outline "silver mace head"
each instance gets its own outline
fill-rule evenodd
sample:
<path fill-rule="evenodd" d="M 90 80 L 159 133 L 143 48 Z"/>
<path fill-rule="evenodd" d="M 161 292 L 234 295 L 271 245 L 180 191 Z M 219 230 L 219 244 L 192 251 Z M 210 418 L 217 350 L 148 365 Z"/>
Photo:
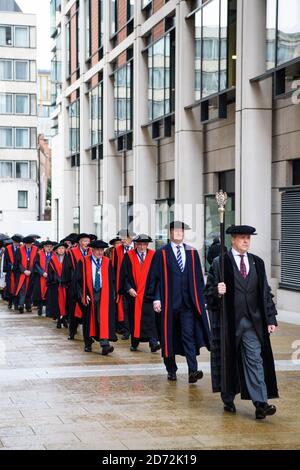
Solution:
<path fill-rule="evenodd" d="M 225 206 L 227 202 L 228 196 L 227 198 L 227 193 L 222 190 L 221 190 L 217 192 L 215 196 L 218 206 L 218 210 L 220 218 L 220 223 L 224 223 L 224 220 Z"/>

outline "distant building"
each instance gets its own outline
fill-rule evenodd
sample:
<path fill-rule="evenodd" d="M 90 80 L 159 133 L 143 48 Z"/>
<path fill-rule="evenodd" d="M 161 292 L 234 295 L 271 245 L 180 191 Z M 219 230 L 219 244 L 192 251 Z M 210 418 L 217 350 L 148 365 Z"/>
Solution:
<path fill-rule="evenodd" d="M 31 14 L 24 14 L 14 0 L 0 0 L 0 232 L 18 232 L 22 222 L 37 220 L 38 214 L 37 154 L 37 85 L 36 62 L 36 16 Z"/>

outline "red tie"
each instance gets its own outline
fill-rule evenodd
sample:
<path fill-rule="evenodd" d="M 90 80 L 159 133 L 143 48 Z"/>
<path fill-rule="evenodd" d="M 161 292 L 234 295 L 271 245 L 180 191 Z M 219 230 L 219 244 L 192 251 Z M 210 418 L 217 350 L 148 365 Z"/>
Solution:
<path fill-rule="evenodd" d="M 240 266 L 240 272 L 243 278 L 245 279 L 247 276 L 247 271 L 246 266 L 244 262 L 244 256 L 246 255 L 239 255 L 241 259 Z"/>

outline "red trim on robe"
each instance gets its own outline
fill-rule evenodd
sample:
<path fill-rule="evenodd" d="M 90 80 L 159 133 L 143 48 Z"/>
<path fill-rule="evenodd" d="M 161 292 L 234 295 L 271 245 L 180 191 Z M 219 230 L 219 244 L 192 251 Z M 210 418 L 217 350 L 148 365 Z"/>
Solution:
<path fill-rule="evenodd" d="M 107 257 L 103 256 L 101 269 L 102 285 L 100 304 L 98 321 L 99 325 L 99 337 L 102 339 L 109 339 L 109 267 L 110 261 Z M 87 296 L 88 294 L 91 300 L 90 317 L 90 336 L 95 338 L 96 334 L 95 304 L 94 299 L 93 278 L 92 261 L 91 257 L 85 257 L 83 264 L 83 288 L 82 303 L 87 307 Z"/>
<path fill-rule="evenodd" d="M 141 264 L 137 254 L 136 250 L 132 250 L 127 253 L 131 262 L 132 272 L 136 288 L 137 296 L 135 299 L 134 320 L 134 338 L 140 338 L 141 334 L 141 325 L 142 309 L 146 283 L 152 260 L 155 253 L 153 250 L 147 250 L 147 254 L 144 261 L 143 265 Z"/>
<path fill-rule="evenodd" d="M 192 261 L 193 277 L 194 288 L 194 292 L 196 303 L 197 309 L 199 314 L 202 315 L 202 314 L 198 298 L 197 290 L 196 285 L 196 281 L 195 264 L 195 254 L 193 249 L 191 252 L 192 257 Z"/>
<path fill-rule="evenodd" d="M 66 316 L 66 287 L 59 284 L 58 289 L 58 302 L 60 313 L 60 317 L 62 317 Z M 63 263 L 60 263 L 58 258 L 55 254 L 51 259 L 49 263 L 52 267 L 60 279 L 62 277 Z"/>
<path fill-rule="evenodd" d="M 46 281 L 46 278 L 42 276 L 40 276 L 40 281 L 41 299 L 45 301 L 47 289 Z M 46 261 L 46 255 L 44 250 L 42 250 L 38 253 L 39 257 L 39 264 L 41 268 L 42 268 L 44 272 L 47 272 Z"/>
<path fill-rule="evenodd" d="M 15 289 L 15 276 L 13 271 L 12 271 L 8 274 L 10 274 L 10 292 L 8 292 L 12 295 L 14 295 Z M 14 246 L 10 245 L 7 247 L 7 251 L 9 259 L 11 264 L 14 265 L 14 256 L 13 247 Z"/>
<path fill-rule="evenodd" d="M 80 260 L 84 260 L 85 257 L 83 256 L 79 246 L 72 248 L 69 253 L 70 253 L 73 268 L 75 271 L 76 266 Z M 76 302 L 74 314 L 75 317 L 81 319 L 82 317 L 82 312 L 80 307 L 78 303 Z M 89 248 L 86 250 L 88 251 L 88 255 L 86 256 L 90 256 L 91 252 L 91 249 Z"/>
<path fill-rule="evenodd" d="M 16 291 L 15 295 L 17 296 L 19 293 L 24 283 L 25 280 L 26 283 L 26 292 L 27 292 L 29 284 L 30 278 L 32 276 L 27 276 L 23 273 L 21 273 Z M 20 249 L 21 259 L 21 263 L 24 269 L 27 270 L 27 257 L 26 248 L 27 247 L 23 246 Z M 28 270 L 32 271 L 35 258 L 38 251 L 37 247 L 36 246 L 32 246 L 30 257 L 29 267 Z"/>
<path fill-rule="evenodd" d="M 168 347 L 168 278 L 167 265 L 166 254 L 165 250 L 162 250 L 163 263 L 164 273 L 165 294 L 165 298 L 164 319 L 164 339 L 165 345 L 164 343 L 165 349 L 165 358 L 169 358 Z"/>
<path fill-rule="evenodd" d="M 119 322 L 123 322 L 125 318 L 125 314 L 123 304 L 123 296 L 119 295 L 120 283 L 120 271 L 124 256 L 124 249 L 123 245 L 121 245 L 116 248 L 115 247 L 117 258 L 117 263 L 116 284 L 116 302 L 117 306 L 118 320 Z"/>

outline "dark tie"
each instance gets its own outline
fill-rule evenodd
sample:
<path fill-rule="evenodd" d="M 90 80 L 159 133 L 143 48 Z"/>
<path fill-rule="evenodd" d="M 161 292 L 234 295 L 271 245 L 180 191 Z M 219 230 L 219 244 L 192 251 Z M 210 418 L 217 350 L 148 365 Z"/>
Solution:
<path fill-rule="evenodd" d="M 239 255 L 241 259 L 240 266 L 240 272 L 243 278 L 245 279 L 247 276 L 247 271 L 246 266 L 244 260 L 244 256 L 246 255 Z"/>
<path fill-rule="evenodd" d="M 100 263 L 99 259 L 96 263 L 96 270 L 95 281 L 94 290 L 97 292 L 99 292 L 101 288 L 100 268 Z"/>
<path fill-rule="evenodd" d="M 143 266 L 144 260 L 144 253 L 140 253 L 141 266 L 142 264 Z"/>
<path fill-rule="evenodd" d="M 183 272 L 184 269 L 182 256 L 181 252 L 181 248 L 178 244 L 177 249 L 177 261 L 181 272 Z"/>

